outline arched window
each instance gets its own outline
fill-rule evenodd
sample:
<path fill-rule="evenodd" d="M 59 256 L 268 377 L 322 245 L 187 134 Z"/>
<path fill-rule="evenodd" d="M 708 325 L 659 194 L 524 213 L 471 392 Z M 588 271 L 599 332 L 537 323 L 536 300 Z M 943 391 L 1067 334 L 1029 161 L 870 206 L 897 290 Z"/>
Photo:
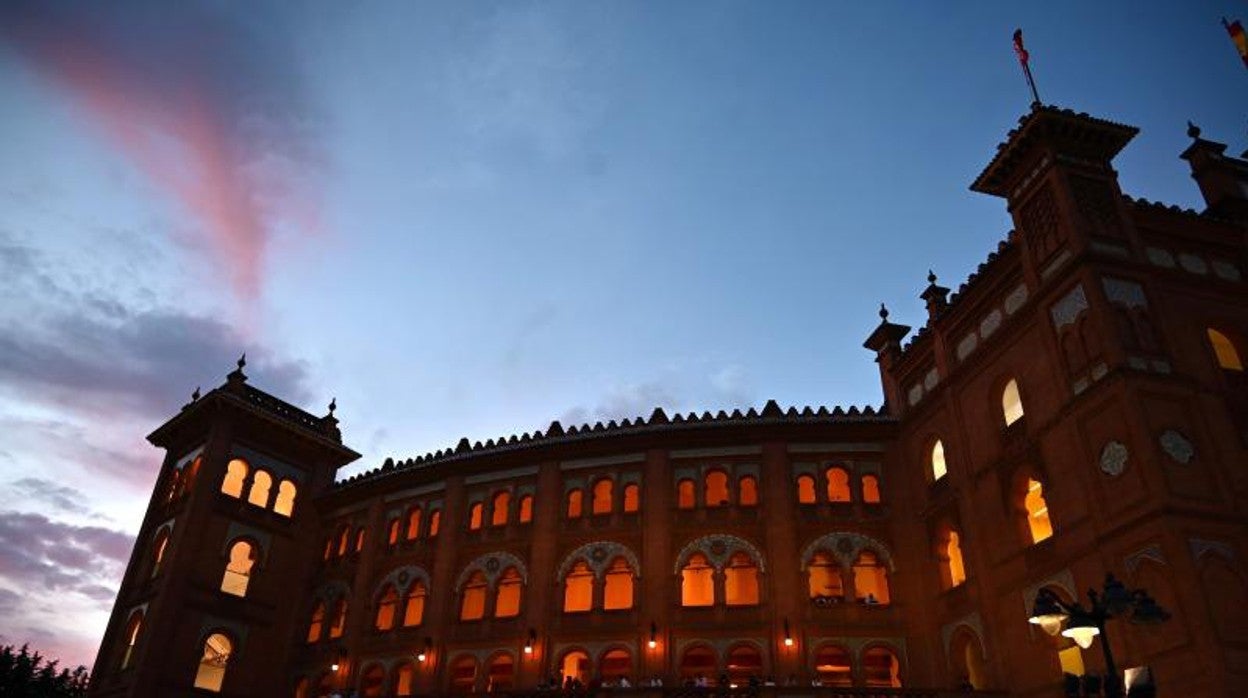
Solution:
<path fill-rule="evenodd" d="M 629 484 L 624 487 L 623 494 L 623 511 L 626 513 L 634 513 L 639 511 L 640 505 L 640 487 L 636 484 Z"/>
<path fill-rule="evenodd" d="M 309 624 L 306 640 L 307 643 L 316 643 L 321 637 L 326 611 L 325 603 L 319 600 L 313 610 Z"/>
<path fill-rule="evenodd" d="M 178 495 L 180 482 L 182 474 L 180 470 L 176 468 L 170 469 L 166 487 L 166 501 L 172 501 Z"/>
<path fill-rule="evenodd" d="M 874 552 L 867 550 L 862 550 L 853 564 L 853 570 L 855 590 L 859 601 L 871 605 L 888 605 L 890 600 L 888 577 L 887 569 Z"/>
<path fill-rule="evenodd" d="M 575 680 L 579 680 L 583 685 L 587 685 L 590 679 L 590 673 L 591 665 L 589 656 L 585 652 L 577 650 L 566 653 L 560 663 L 562 675 L 565 680 L 569 677 Z"/>
<path fill-rule="evenodd" d="M 239 540 L 233 543 L 229 550 L 229 558 L 220 587 L 220 591 L 244 598 L 246 594 L 252 569 L 255 563 L 256 553 L 255 547 L 249 541 Z"/>
<path fill-rule="evenodd" d="M 170 532 L 168 528 L 161 528 L 157 533 L 154 541 L 151 577 L 157 576 L 161 570 L 163 560 L 168 544 Z"/>
<path fill-rule="evenodd" d="M 235 498 L 242 498 L 244 484 L 248 471 L 248 466 L 242 459 L 232 459 L 227 466 L 227 471 L 221 487 L 221 492 Z"/>
<path fill-rule="evenodd" d="M 1006 384 L 1001 397 L 1004 420 L 1007 427 L 1015 423 L 1024 416 L 1023 404 L 1022 404 L 1016 379 L 1012 379 Z"/>
<path fill-rule="evenodd" d="M 824 600 L 831 602 L 840 602 L 844 600 L 844 586 L 839 562 L 830 555 L 823 552 L 817 552 L 808 565 L 808 582 L 810 598 Z"/>
<path fill-rule="evenodd" d="M 738 482 L 739 506 L 746 507 L 758 506 L 758 500 L 757 481 L 755 477 L 747 475 L 740 478 Z"/>
<path fill-rule="evenodd" d="M 826 470 L 827 486 L 827 498 L 829 502 L 850 502 L 852 499 L 849 482 L 849 473 L 843 468 L 837 467 L 833 467 Z"/>
<path fill-rule="evenodd" d="M 409 662 L 405 662 L 398 665 L 394 672 L 393 687 L 393 691 L 394 695 L 404 698 L 412 696 L 414 691 L 415 675 L 415 667 Z"/>
<path fill-rule="evenodd" d="M 728 484 L 728 477 L 725 472 L 718 470 L 712 470 L 705 475 L 704 506 L 709 508 L 713 507 L 728 506 L 730 502 L 730 494 Z"/>
<path fill-rule="evenodd" d="M 613 494 L 613 481 L 608 478 L 604 478 L 597 481 L 594 485 L 592 491 L 591 511 L 594 515 L 611 513 L 613 506 L 612 500 Z"/>
<path fill-rule="evenodd" d="M 761 653 L 754 647 L 750 645 L 738 645 L 729 650 L 727 657 L 727 670 L 730 686 L 746 687 L 752 679 L 761 682 L 763 669 Z"/>
<path fill-rule="evenodd" d="M 487 669 L 487 692 L 505 691 L 513 688 L 514 670 L 514 661 L 511 655 L 506 653 L 500 653 L 491 659 Z"/>
<path fill-rule="evenodd" d="M 960 682 L 964 681 L 976 689 L 982 689 L 987 688 L 988 682 L 986 663 L 978 637 L 966 626 L 961 626 L 952 636 L 950 644 L 950 659 L 955 668 L 956 680 Z"/>
<path fill-rule="evenodd" d="M 900 665 L 895 653 L 888 648 L 876 646 L 868 649 L 862 654 L 862 666 L 866 687 L 901 687 Z"/>
<path fill-rule="evenodd" d="M 514 567 L 509 567 L 503 573 L 497 583 L 494 617 L 499 618 L 515 617 L 519 615 L 520 611 L 523 584 L 521 576 Z"/>
<path fill-rule="evenodd" d="M 713 606 L 715 601 L 713 576 L 714 570 L 705 556 L 699 553 L 694 553 L 688 560 L 682 570 L 682 606 L 691 607 Z"/>
<path fill-rule="evenodd" d="M 401 524 L 400 519 L 396 517 L 389 520 L 387 528 L 387 544 L 392 547 L 398 544 L 400 538 Z"/>
<path fill-rule="evenodd" d="M 617 557 L 606 570 L 604 577 L 603 610 L 618 610 L 633 608 L 633 582 L 634 572 L 625 558 Z"/>
<path fill-rule="evenodd" d="M 434 510 L 430 515 L 428 533 L 429 538 L 437 537 L 440 527 L 441 510 Z"/>
<path fill-rule="evenodd" d="M 331 558 L 335 549 L 333 536 L 326 538 L 323 553 L 323 561 L 328 562 Z"/>
<path fill-rule="evenodd" d="M 696 507 L 695 496 L 695 485 L 693 480 L 689 479 L 683 479 L 678 482 L 677 491 L 677 500 L 678 508 L 685 510 L 692 509 Z"/>
<path fill-rule="evenodd" d="M 725 588 L 726 604 L 731 606 L 750 605 L 758 605 L 760 597 L 759 593 L 758 568 L 755 562 L 746 554 L 742 552 L 736 552 L 730 559 L 725 571 Z"/>
<path fill-rule="evenodd" d="M 944 477 L 947 473 L 945 454 L 943 443 L 938 439 L 931 449 L 929 461 L 930 471 L 932 475 L 932 480 L 937 481 Z"/>
<path fill-rule="evenodd" d="M 605 681 L 617 682 L 622 678 L 628 678 L 633 676 L 632 657 L 626 649 L 615 648 L 603 653 L 599 665 L 599 673 Z"/>
<path fill-rule="evenodd" d="M 347 553 L 350 530 L 350 526 L 345 526 L 340 529 L 338 540 L 337 553 L 339 556 L 343 556 Z"/>
<path fill-rule="evenodd" d="M 497 527 L 506 525 L 510 515 L 510 506 L 511 496 L 509 492 L 505 491 L 501 491 L 494 496 L 492 506 L 492 516 L 491 525 Z"/>
<path fill-rule="evenodd" d="M 700 676 L 711 678 L 717 675 L 718 664 L 716 655 L 713 649 L 705 645 L 695 645 L 686 649 L 682 654 L 679 666 L 679 675 L 682 680 L 694 679 Z"/>
<path fill-rule="evenodd" d="M 878 476 L 868 474 L 861 477 L 862 496 L 865 503 L 880 503 L 881 499 Z"/>
<path fill-rule="evenodd" d="M 478 530 L 482 527 L 483 521 L 483 505 L 480 501 L 471 505 L 469 516 L 469 526 L 470 530 Z"/>
<path fill-rule="evenodd" d="M 812 504 L 816 503 L 816 498 L 815 479 L 810 475 L 804 474 L 797 477 L 797 496 L 799 504 Z"/>
<path fill-rule="evenodd" d="M 1242 372 L 1244 368 L 1240 355 L 1234 344 L 1224 333 L 1208 327 L 1207 335 L 1214 352 L 1215 358 L 1220 368 L 1224 370 Z"/>
<path fill-rule="evenodd" d="M 407 517 L 406 536 L 406 540 L 413 540 L 418 538 L 420 534 L 422 514 L 421 507 L 414 507 L 409 510 Z"/>
<path fill-rule="evenodd" d="M 412 627 L 420 625 L 423 621 L 423 613 L 427 595 L 427 591 L 423 583 L 419 580 L 412 583 L 405 595 L 404 604 L 403 627 Z"/>
<path fill-rule="evenodd" d="M 388 631 L 394 628 L 397 608 L 399 600 L 398 593 L 392 585 L 386 585 L 385 589 L 378 603 L 375 619 L 375 628 L 379 631 Z"/>
<path fill-rule="evenodd" d="M 567 505 L 566 510 L 567 518 L 572 519 L 581 517 L 583 512 L 583 495 L 580 489 L 573 489 L 567 493 Z"/>
<path fill-rule="evenodd" d="M 362 526 L 357 529 L 355 539 L 354 552 L 358 553 L 361 552 L 364 546 L 366 535 L 366 529 Z"/>
<path fill-rule="evenodd" d="M 943 545 L 943 557 L 942 561 L 944 568 L 942 576 L 945 580 L 948 588 L 956 587 L 965 582 L 966 576 L 962 553 L 960 545 L 960 538 L 957 530 L 949 530 Z"/>
<path fill-rule="evenodd" d="M 564 613 L 588 611 L 592 609 L 594 576 L 589 566 L 584 560 L 577 562 L 565 577 Z"/>
<path fill-rule="evenodd" d="M 194 687 L 212 692 L 220 692 L 222 687 L 228 662 L 233 650 L 233 644 L 227 636 L 221 633 L 213 633 L 205 639 L 203 650 L 194 681 Z"/>
<path fill-rule="evenodd" d="M 277 497 L 274 506 L 274 511 L 278 514 L 283 516 L 290 517 L 293 512 L 293 508 L 297 494 L 297 487 L 291 480 L 282 480 L 279 485 Z"/>
<path fill-rule="evenodd" d="M 533 513 L 533 495 L 525 495 L 521 497 L 519 507 L 519 522 L 523 524 L 532 522 Z"/>
<path fill-rule="evenodd" d="M 360 694 L 361 698 L 379 698 L 383 695 L 385 679 L 384 670 L 380 664 L 372 664 L 362 672 L 360 680 Z"/>
<path fill-rule="evenodd" d="M 254 474 L 252 484 L 248 496 L 248 502 L 253 505 L 263 508 L 267 507 L 269 495 L 272 483 L 272 478 L 265 470 L 256 470 Z"/>
<path fill-rule="evenodd" d="M 1023 501 L 1023 506 L 1027 516 L 1027 521 L 1032 543 L 1038 543 L 1052 536 L 1053 530 L 1046 502 L 1043 493 L 1043 485 L 1035 479 L 1028 479 L 1026 494 Z"/>
<path fill-rule="evenodd" d="M 142 629 L 143 617 L 142 611 L 135 611 L 131 616 L 127 623 L 124 636 L 126 644 L 123 653 L 119 668 L 124 671 L 130 667 L 134 657 L 134 652 L 138 637 Z"/>
<path fill-rule="evenodd" d="M 826 687 L 849 687 L 853 686 L 852 666 L 850 654 L 845 648 L 838 645 L 825 644 L 819 647 L 816 654 L 815 669 L 818 676 L 820 685 Z"/>
<path fill-rule="evenodd" d="M 472 574 L 465 584 L 461 592 L 461 604 L 460 619 L 465 621 L 482 619 L 485 614 L 485 605 L 488 589 L 487 580 L 481 572 L 477 571 Z"/>
<path fill-rule="evenodd" d="M 344 634 L 347 611 L 347 603 L 345 598 L 340 598 L 335 602 L 329 630 L 329 637 L 333 639 L 339 638 Z"/>
<path fill-rule="evenodd" d="M 469 655 L 456 658 L 450 666 L 450 684 L 451 692 L 455 694 L 465 694 L 472 693 L 475 688 L 477 669 L 477 662 L 475 658 Z"/>

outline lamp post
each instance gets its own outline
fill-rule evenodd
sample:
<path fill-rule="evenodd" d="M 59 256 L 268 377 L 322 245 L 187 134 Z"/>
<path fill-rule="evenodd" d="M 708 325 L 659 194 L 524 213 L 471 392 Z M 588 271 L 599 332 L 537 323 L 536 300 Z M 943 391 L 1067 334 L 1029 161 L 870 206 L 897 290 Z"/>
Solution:
<path fill-rule="evenodd" d="M 1167 621 L 1170 616 L 1144 589 L 1129 590 L 1109 572 L 1100 593 L 1093 589 L 1088 590 L 1089 607 L 1085 608 L 1077 600 L 1070 604 L 1064 602 L 1050 589 L 1042 588 L 1038 591 L 1029 621 L 1039 626 L 1052 636 L 1059 634 L 1070 638 L 1083 649 L 1090 647 L 1095 637 L 1101 635 L 1107 675 L 1104 686 L 1106 698 L 1120 698 L 1124 695 L 1122 682 L 1119 677 L 1106 632 L 1106 621 L 1113 618 L 1127 616 L 1130 622 L 1143 625 L 1155 625 Z"/>

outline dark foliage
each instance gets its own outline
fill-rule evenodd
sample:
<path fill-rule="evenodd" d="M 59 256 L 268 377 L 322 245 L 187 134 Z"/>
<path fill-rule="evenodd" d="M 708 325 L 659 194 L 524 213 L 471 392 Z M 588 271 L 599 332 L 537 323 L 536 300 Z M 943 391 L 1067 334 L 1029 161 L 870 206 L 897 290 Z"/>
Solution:
<path fill-rule="evenodd" d="M 19 648 L 12 645 L 0 646 L 0 696 L 7 698 L 83 698 L 86 694 L 89 673 L 85 667 L 80 666 L 73 670 L 58 668 L 58 660 L 49 661 L 37 652 L 32 654 L 26 644 Z"/>

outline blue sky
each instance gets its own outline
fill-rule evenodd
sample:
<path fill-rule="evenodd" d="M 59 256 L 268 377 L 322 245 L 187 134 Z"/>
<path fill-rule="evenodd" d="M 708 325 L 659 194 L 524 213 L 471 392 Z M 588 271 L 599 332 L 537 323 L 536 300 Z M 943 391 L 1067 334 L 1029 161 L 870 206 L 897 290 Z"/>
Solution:
<path fill-rule="evenodd" d="M 1248 76 L 1218 18 L 1248 16 L 1244 2 L 858 3 L 824 2 L 280 3 L 76 4 L 15 2 L 0 12 L 0 324 L 0 492 L 0 550 L 2 640 L 34 642 L 74 662 L 90 662 L 161 457 L 141 438 L 184 403 L 195 386 L 214 387 L 246 349 L 252 382 L 318 412 L 336 395 L 347 441 L 366 455 L 356 470 L 454 444 L 543 428 L 549 423 L 637 416 L 657 407 L 700 411 L 780 404 L 880 404 L 873 357 L 860 346 L 886 301 L 896 321 L 918 325 L 927 269 L 954 289 L 1011 228 L 1003 202 L 966 189 L 1031 101 L 1009 41 L 1022 26 L 1043 101 L 1141 127 L 1141 134 L 1116 161 L 1126 193 L 1198 209 L 1202 205 L 1180 154 L 1188 118 L 1236 154 L 1248 146 Z"/>

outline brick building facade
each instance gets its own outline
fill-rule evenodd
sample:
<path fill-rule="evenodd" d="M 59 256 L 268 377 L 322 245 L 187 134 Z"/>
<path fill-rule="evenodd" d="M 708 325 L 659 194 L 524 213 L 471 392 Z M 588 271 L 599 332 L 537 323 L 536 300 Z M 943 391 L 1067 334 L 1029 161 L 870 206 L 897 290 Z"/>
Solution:
<path fill-rule="evenodd" d="M 669 415 L 546 430 L 409 458 L 335 484 L 335 470 L 359 457 L 343 443 L 333 412 L 318 418 L 250 386 L 241 365 L 222 386 L 193 401 L 148 438 L 167 453 L 94 668 L 93 696 L 319 696 L 336 690 L 368 696 L 532 689 L 553 676 L 676 684 L 700 674 L 744 685 L 750 676 L 826 686 L 954 689 L 966 685 L 1023 696 L 1061 696 L 1062 673 L 1103 672 L 1100 646 L 1082 649 L 1027 622 L 1036 592 L 1046 588 L 1069 603 L 1111 572 L 1132 588 L 1143 587 L 1174 617 L 1153 627 L 1112 620 L 1107 633 L 1120 667 L 1149 666 L 1163 690 L 1195 696 L 1231 695 L 1248 680 L 1248 314 L 1248 163 L 1191 129 L 1192 144 L 1183 154 L 1208 205 L 1200 214 L 1123 196 L 1111 163 L 1137 129 L 1055 108 L 1035 106 L 1009 135 L 971 189 L 1004 198 L 1016 227 L 954 295 L 929 276 L 926 323 L 913 336 L 886 313 L 866 343 L 879 362 L 886 406 L 879 410 L 765 407 L 760 411 Z"/>

